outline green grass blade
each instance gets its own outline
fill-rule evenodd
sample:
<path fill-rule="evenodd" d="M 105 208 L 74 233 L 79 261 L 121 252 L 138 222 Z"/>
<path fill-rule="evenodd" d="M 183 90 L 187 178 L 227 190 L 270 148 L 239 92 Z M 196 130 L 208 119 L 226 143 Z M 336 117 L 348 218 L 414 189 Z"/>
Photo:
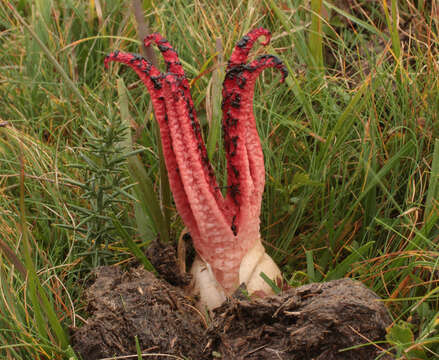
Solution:
<path fill-rule="evenodd" d="M 319 118 L 313 108 L 309 98 L 305 92 L 302 88 L 300 82 L 294 72 L 295 71 L 287 59 L 283 59 L 284 62 L 289 74 L 285 81 L 288 86 L 293 93 L 298 102 L 300 103 L 303 110 L 307 116 L 307 118 L 312 120 Z"/>
<path fill-rule="evenodd" d="M 84 105 L 91 116 L 95 117 L 95 114 L 91 108 L 74 82 L 72 81 L 63 68 L 58 62 L 44 43 L 38 36 L 32 28 L 23 18 L 10 3 L 9 6 L 17 20 L 21 23 L 36 41 L 39 45 L 49 60 L 57 70 L 61 76 L 62 76 L 66 83 L 72 90 L 78 98 Z"/>
<path fill-rule="evenodd" d="M 139 197 L 139 200 L 143 208 L 151 218 L 156 232 L 160 234 L 161 239 L 165 242 L 169 241 L 169 234 L 165 225 L 164 219 L 162 214 L 161 209 L 156 197 L 156 192 L 154 191 L 154 187 L 143 165 L 137 157 L 128 158 L 128 166 L 132 177 L 137 183 L 136 188 L 136 192 Z"/>
<path fill-rule="evenodd" d="M 350 208 L 349 213 L 354 210 L 369 192 L 372 188 L 373 189 L 378 183 L 384 191 L 388 193 L 388 190 L 382 182 L 382 180 L 394 167 L 403 157 L 413 152 L 414 145 L 411 141 L 406 144 L 390 159 L 386 163 L 380 170 L 376 175 L 371 168 L 370 171 L 372 178 L 368 183 L 368 185 L 359 195 L 355 201 Z M 397 208 L 402 212 L 402 210 L 398 204 L 394 203 Z M 390 198 L 394 200 L 391 195 Z"/>
<path fill-rule="evenodd" d="M 307 250 L 309 251 L 305 251 L 306 259 L 307 274 L 310 281 L 310 282 L 314 282 L 316 281 L 315 266 L 314 262 L 313 251 L 311 250 Z"/>
<path fill-rule="evenodd" d="M 427 194 L 425 206 L 424 219 L 424 223 L 432 216 L 434 212 L 439 213 L 439 139 L 436 139 L 434 144 L 433 157 L 431 168 L 430 179 Z"/>
<path fill-rule="evenodd" d="M 294 21 L 294 18 L 291 20 L 278 6 L 276 1 L 272 0 L 265 0 L 268 6 L 282 25 L 285 30 L 290 32 L 289 36 L 297 54 L 300 60 L 304 62 L 309 68 L 315 68 L 317 64 L 315 63 L 315 59 L 310 53 L 306 39 L 303 33 L 304 28 L 300 28 L 300 31 L 291 31 L 295 24 L 291 22 Z"/>
<path fill-rule="evenodd" d="M 32 308 L 34 312 L 36 325 L 41 336 L 49 341 L 50 338 L 44 317 L 46 315 L 52 330 L 53 330 L 61 348 L 66 349 L 69 344 L 68 338 L 53 308 L 53 306 L 46 296 L 45 289 L 42 287 L 37 275 L 31 255 L 31 248 L 28 236 L 28 232 L 26 222 L 26 217 L 24 199 L 24 159 L 21 160 L 20 189 L 20 208 L 21 228 L 23 241 L 25 264 L 28 276 L 27 285 L 29 289 L 29 296 L 31 300 Z"/>
<path fill-rule="evenodd" d="M 396 61 L 399 63 L 401 52 L 401 47 L 398 29 L 398 17 L 397 15 L 398 11 L 397 4 L 396 0 L 392 0 L 391 5 L 392 9 L 391 20 L 390 17 L 387 2 L 386 0 L 382 1 L 385 16 L 388 28 L 391 35 L 392 43 L 392 47 Z"/>
<path fill-rule="evenodd" d="M 66 355 L 68 356 L 68 360 L 80 360 L 71 346 L 69 345 L 66 351 Z"/>
<path fill-rule="evenodd" d="M 37 277 L 31 255 L 31 247 L 29 242 L 26 221 L 24 198 L 24 168 L 21 173 L 20 184 L 20 221 L 23 245 L 24 249 L 23 253 L 28 276 L 27 279 L 28 292 L 35 318 L 35 324 L 41 337 L 48 340 L 49 338 L 44 319 L 43 314 L 38 297 L 37 281 Z"/>
<path fill-rule="evenodd" d="M 353 264 L 366 258 L 371 248 L 373 247 L 374 243 L 373 241 L 367 243 L 356 249 L 351 249 L 351 254 L 347 256 L 344 260 L 339 263 L 331 270 L 327 273 L 325 277 L 325 281 L 329 281 L 341 278 L 345 276 L 352 268 Z"/>
<path fill-rule="evenodd" d="M 25 266 L 20 260 L 13 250 L 9 247 L 7 243 L 0 239 L 0 251 L 4 254 L 11 264 L 13 264 L 20 273 L 23 278 L 26 278 L 27 275 L 27 271 Z"/>
<path fill-rule="evenodd" d="M 142 352 L 140 346 L 139 339 L 138 341 L 138 337 L 136 334 L 135 339 L 135 343 L 137 356 L 138 360 L 142 360 Z"/>
<path fill-rule="evenodd" d="M 355 94 L 350 101 L 343 112 L 339 116 L 334 127 L 330 132 L 326 140 L 325 145 L 325 149 L 322 153 L 324 157 L 323 160 L 326 160 L 324 156 L 328 153 L 332 153 L 336 152 L 338 147 L 334 145 L 334 139 L 337 138 L 337 144 L 342 144 L 352 129 L 352 125 L 357 118 L 354 114 L 360 112 L 365 105 L 367 101 L 367 96 L 364 96 L 366 91 L 369 87 L 369 80 L 366 80 L 358 89 Z"/>
<path fill-rule="evenodd" d="M 323 2 L 325 6 L 329 9 L 333 10 L 347 19 L 358 25 L 366 30 L 372 34 L 382 36 L 386 36 L 374 25 L 376 24 L 371 25 L 355 16 L 335 6 L 332 2 L 324 0 Z M 389 38 L 385 37 L 385 41 Z"/>
<path fill-rule="evenodd" d="M 136 189 L 137 194 L 140 196 L 139 200 L 143 208 L 151 219 L 156 232 L 160 234 L 161 240 L 165 242 L 169 241 L 169 224 L 165 218 L 156 196 L 156 192 L 154 186 L 146 172 L 145 168 L 138 158 L 137 156 L 128 156 L 127 161 L 131 176 L 137 181 Z M 128 99 L 126 91 L 127 91 L 122 79 L 118 79 L 117 84 L 121 116 L 122 119 L 129 129 L 130 120 L 130 116 L 128 108 Z M 132 152 L 132 143 L 129 131 L 124 142 L 125 148 L 127 152 Z"/>
<path fill-rule="evenodd" d="M 221 40 L 219 37 L 216 41 L 216 50 L 218 54 L 216 62 L 216 66 L 212 74 L 211 86 L 210 87 L 210 108 L 211 118 L 209 124 L 209 132 L 207 140 L 207 153 L 210 160 L 211 160 L 218 144 L 220 135 L 222 113 L 221 112 L 221 100 L 223 73 L 223 69 L 221 68 L 223 61 L 222 52 L 223 52 Z"/>
<path fill-rule="evenodd" d="M 324 66 L 323 59 L 323 45 L 322 26 L 322 22 L 321 18 L 322 14 L 322 0 L 311 0 L 311 27 L 309 37 L 309 46 L 311 54 L 314 60 L 315 66 L 315 73 L 318 74 L 323 75 Z"/>
<path fill-rule="evenodd" d="M 275 294 L 279 294 L 281 291 L 281 290 L 272 279 L 270 279 L 263 271 L 262 273 L 261 271 L 260 276 L 271 288 Z"/>
<path fill-rule="evenodd" d="M 125 245 L 136 258 L 144 267 L 147 270 L 151 272 L 156 273 L 155 269 L 143 252 L 133 240 L 131 236 L 123 227 L 119 220 L 115 217 L 113 217 L 112 221 L 117 231 L 123 240 Z"/>

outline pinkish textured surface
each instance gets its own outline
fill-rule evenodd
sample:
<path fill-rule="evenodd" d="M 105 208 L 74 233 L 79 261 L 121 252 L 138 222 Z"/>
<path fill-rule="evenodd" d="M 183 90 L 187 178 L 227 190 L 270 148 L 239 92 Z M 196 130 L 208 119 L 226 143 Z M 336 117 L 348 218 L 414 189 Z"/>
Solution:
<path fill-rule="evenodd" d="M 239 284 L 239 270 L 242 259 L 260 238 L 259 231 L 259 217 L 265 180 L 264 159 L 253 113 L 253 95 L 255 82 L 259 74 L 269 66 L 282 70 L 282 82 L 287 74 L 286 68 L 279 59 L 271 55 L 264 55 L 247 64 L 248 54 L 256 40 L 261 36 L 265 36 L 264 46 L 270 41 L 270 33 L 261 27 L 250 32 L 237 43 L 228 65 L 223 88 L 223 132 L 227 161 L 227 196 L 223 197 L 208 159 L 190 92 L 189 85 L 176 52 L 171 46 L 168 41 L 158 34 L 152 34 L 145 39 L 145 46 L 155 43 L 163 55 L 167 69 L 166 73 L 161 72 L 141 56 L 116 51 L 108 55 L 105 61 L 106 66 L 110 61 L 122 62 L 134 69 L 148 89 L 160 129 L 163 150 L 170 183 L 177 209 L 193 239 L 195 249 L 203 260 L 210 265 L 217 280 L 227 293 L 232 293 Z"/>

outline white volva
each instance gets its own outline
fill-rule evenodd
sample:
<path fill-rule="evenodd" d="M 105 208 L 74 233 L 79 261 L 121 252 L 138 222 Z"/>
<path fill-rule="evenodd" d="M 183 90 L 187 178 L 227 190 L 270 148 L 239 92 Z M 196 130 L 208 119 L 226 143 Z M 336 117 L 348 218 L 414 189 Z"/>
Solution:
<path fill-rule="evenodd" d="M 242 260 L 239 271 L 239 280 L 240 284 L 245 283 L 250 296 L 255 293 L 269 295 L 274 293 L 270 285 L 260 276 L 261 271 L 276 283 L 282 279 L 280 270 L 272 259 L 266 252 L 260 240 L 258 240 L 253 248 L 246 254 Z M 191 269 L 191 273 L 193 276 L 191 287 L 192 295 L 198 296 L 198 308 L 203 311 L 207 308 L 211 310 L 221 305 L 226 300 L 226 295 L 221 285 L 218 283 L 213 274 L 210 266 L 206 263 L 197 255 Z"/>

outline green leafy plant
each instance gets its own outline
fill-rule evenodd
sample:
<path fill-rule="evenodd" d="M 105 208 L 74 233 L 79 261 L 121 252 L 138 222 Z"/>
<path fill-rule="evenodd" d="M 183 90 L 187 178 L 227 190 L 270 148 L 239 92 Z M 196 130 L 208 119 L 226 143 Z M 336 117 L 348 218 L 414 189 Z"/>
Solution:
<path fill-rule="evenodd" d="M 395 348 L 396 352 L 396 356 L 399 358 L 403 357 L 407 359 L 428 359 L 427 355 L 423 348 L 415 343 L 415 337 L 413 333 L 413 325 L 403 321 L 399 321 L 390 328 L 386 336 L 387 341 Z"/>
<path fill-rule="evenodd" d="M 81 169 L 84 173 L 84 182 L 80 183 L 74 180 L 66 179 L 66 182 L 79 186 L 82 192 L 82 198 L 87 202 L 87 206 L 80 206 L 72 204 L 71 207 L 81 216 L 75 230 L 85 234 L 83 241 L 88 244 L 94 244 L 94 264 L 98 264 L 98 257 L 103 255 L 99 251 L 101 244 L 108 248 L 108 244 L 116 241 L 113 218 L 120 219 L 124 214 L 123 207 L 128 206 L 128 199 L 133 199 L 129 191 L 133 186 L 125 172 L 125 163 L 127 157 L 139 152 L 139 150 L 126 155 L 122 142 L 126 135 L 127 129 L 120 118 L 113 118 L 112 123 L 89 122 L 94 126 L 95 134 L 87 128 L 83 129 L 89 141 L 80 154 L 83 164 L 71 164 L 73 168 Z"/>

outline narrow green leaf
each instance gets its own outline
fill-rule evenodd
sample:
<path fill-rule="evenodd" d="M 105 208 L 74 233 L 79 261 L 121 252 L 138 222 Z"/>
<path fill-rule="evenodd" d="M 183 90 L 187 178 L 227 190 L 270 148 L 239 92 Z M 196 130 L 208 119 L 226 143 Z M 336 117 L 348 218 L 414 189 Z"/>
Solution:
<path fill-rule="evenodd" d="M 378 184 L 381 184 L 383 190 L 388 192 L 388 189 L 382 184 L 382 180 L 387 173 L 391 170 L 400 159 L 413 151 L 414 144 L 411 141 L 406 144 L 390 159 L 386 163 L 380 170 L 379 172 L 375 174 L 372 169 L 369 169 L 372 178 L 370 180 L 367 187 L 361 192 L 357 199 L 350 208 L 349 212 L 353 211 L 368 193 L 368 192 Z M 399 205 L 400 204 L 394 203 L 397 208 L 401 209 Z M 390 197 L 394 201 L 393 196 Z"/>
<path fill-rule="evenodd" d="M 67 357 L 68 355 L 68 360 L 79 360 L 79 359 L 75 352 L 71 346 L 70 344 L 67 348 L 66 353 Z"/>
<path fill-rule="evenodd" d="M 12 11 L 15 17 L 26 29 L 36 41 L 39 45 L 44 53 L 57 70 L 67 84 L 84 105 L 87 109 L 88 113 L 95 117 L 95 114 L 87 102 L 74 82 L 72 81 L 63 68 L 58 62 L 47 47 L 43 42 L 38 36 L 32 28 L 21 16 L 14 7 L 10 3 L 9 7 Z"/>
<path fill-rule="evenodd" d="M 162 241 L 166 242 L 169 241 L 169 233 L 168 233 L 160 206 L 156 198 L 156 192 L 152 183 L 147 174 L 143 165 L 137 157 L 130 157 L 128 160 L 128 166 L 131 174 L 137 183 L 136 188 L 136 192 L 139 197 L 139 200 L 142 206 L 153 221 L 152 222 L 155 228 L 156 232 L 160 234 Z"/>
<path fill-rule="evenodd" d="M 0 250 L 8 259 L 11 264 L 13 264 L 20 273 L 23 278 L 26 278 L 27 272 L 25 266 L 20 260 L 13 250 L 9 247 L 7 243 L 0 239 Z"/>
<path fill-rule="evenodd" d="M 389 38 L 385 36 L 385 34 L 380 31 L 375 25 L 370 25 L 366 22 L 360 19 L 345 11 L 340 9 L 334 5 L 331 1 L 324 0 L 323 2 L 325 6 L 329 9 L 333 10 L 344 17 L 356 24 L 362 27 L 369 32 L 375 35 L 378 35 L 384 37 L 386 41 Z"/>
<path fill-rule="evenodd" d="M 37 283 L 38 279 L 32 259 L 31 252 L 31 247 L 29 242 L 26 221 L 24 198 L 24 161 L 21 156 L 20 192 L 20 222 L 23 246 L 24 247 L 23 252 L 24 260 L 28 276 L 27 279 L 27 284 L 28 292 L 35 319 L 35 324 L 39 333 L 42 338 L 49 339 L 42 311 L 38 297 Z"/>
<path fill-rule="evenodd" d="M 115 217 L 113 217 L 112 222 L 125 244 L 132 254 L 138 259 L 145 269 L 151 272 L 156 273 L 155 269 L 143 252 L 133 240 L 130 234 L 124 229 L 119 220 Z"/>
<path fill-rule="evenodd" d="M 271 9 L 275 16 L 281 23 L 285 31 L 288 31 L 291 41 L 300 60 L 304 62 L 310 68 L 315 68 L 316 66 L 315 59 L 310 53 L 304 34 L 305 27 L 297 28 L 295 26 L 294 20 L 299 20 L 296 16 L 291 19 L 279 7 L 276 1 L 272 0 L 266 0 L 268 7 Z M 296 31 L 292 31 L 293 28 Z"/>
<path fill-rule="evenodd" d="M 392 5 L 392 9 L 391 20 L 390 18 L 387 1 L 382 1 L 385 16 L 388 28 L 391 35 L 392 47 L 397 63 L 399 63 L 400 56 L 401 52 L 401 47 L 398 28 L 398 21 L 397 12 L 398 12 L 396 0 L 392 0 L 391 7 Z"/>
<path fill-rule="evenodd" d="M 128 152 L 122 156 L 116 158 L 109 162 L 109 165 L 111 165 L 123 162 L 129 157 L 144 152 L 144 149 L 136 149 L 138 150 L 133 150 L 129 152 Z"/>
<path fill-rule="evenodd" d="M 352 249 L 352 253 L 346 257 L 343 261 L 337 264 L 336 267 L 328 272 L 325 278 L 325 281 L 328 281 L 342 278 L 352 269 L 352 265 L 357 262 L 366 258 L 369 251 L 375 242 L 371 241 L 363 245 L 357 249 Z"/>
<path fill-rule="evenodd" d="M 425 206 L 424 218 L 424 222 L 426 222 L 428 218 L 432 216 L 433 212 L 439 213 L 439 139 L 436 139 L 434 146 L 430 177 Z"/>
<path fill-rule="evenodd" d="M 261 271 L 260 276 L 271 288 L 275 294 L 279 294 L 281 291 L 281 290 L 272 279 L 270 279 L 263 271 L 262 273 Z"/>
<path fill-rule="evenodd" d="M 345 109 L 338 118 L 334 127 L 331 131 L 326 140 L 325 145 L 325 150 L 321 152 L 324 157 L 331 153 L 335 152 L 337 148 L 334 144 L 334 139 L 337 138 L 337 143 L 339 144 L 344 142 L 349 133 L 352 129 L 352 125 L 357 118 L 354 113 L 361 111 L 364 106 L 366 102 L 366 98 L 362 98 L 369 86 L 369 80 L 366 80 L 358 89 Z"/>
<path fill-rule="evenodd" d="M 211 160 L 216 148 L 220 136 L 221 122 L 221 84 L 224 76 L 222 67 L 223 59 L 222 53 L 223 51 L 221 39 L 217 37 L 216 44 L 216 49 L 218 56 L 216 62 L 216 66 L 212 74 L 212 77 L 210 85 L 210 96 L 209 103 L 206 98 L 206 106 L 210 104 L 210 110 L 211 118 L 209 122 L 209 132 L 207 140 L 207 153 L 210 160 Z"/>
<path fill-rule="evenodd" d="M 305 252 L 306 258 L 307 272 L 310 282 L 315 282 L 316 280 L 315 273 L 315 269 L 313 255 L 313 251 L 311 250 Z"/>
<path fill-rule="evenodd" d="M 142 207 L 151 219 L 155 231 L 160 234 L 161 240 L 165 242 L 169 241 L 169 221 L 165 218 L 156 196 L 156 192 L 153 184 L 148 176 L 144 167 L 136 155 L 127 156 L 127 161 L 130 174 L 137 183 L 135 187 L 137 195 Z M 128 99 L 123 79 L 118 79 L 117 85 L 119 96 L 119 102 L 122 120 L 129 130 L 130 116 L 128 108 Z M 123 145 L 127 154 L 132 154 L 132 142 L 130 133 L 128 131 L 123 142 Z M 168 181 L 166 176 L 166 180 L 161 179 L 161 181 Z"/>
<path fill-rule="evenodd" d="M 61 180 L 64 181 L 62 182 L 69 184 L 77 186 L 83 189 L 87 189 L 87 186 L 84 184 L 78 181 L 71 179 L 65 178 Z"/>
<path fill-rule="evenodd" d="M 22 157 L 21 158 L 20 191 L 20 219 L 24 250 L 25 265 L 28 274 L 27 283 L 32 308 L 34 312 L 36 325 L 42 338 L 50 339 L 44 316 L 46 316 L 59 344 L 65 350 L 69 344 L 69 341 L 67 335 L 64 331 L 52 305 L 47 296 L 45 290 L 42 286 L 38 278 L 34 264 L 31 255 L 31 248 L 28 236 L 28 231 L 26 221 L 26 217 L 24 199 L 24 161 Z"/>
<path fill-rule="evenodd" d="M 314 58 L 315 68 L 314 67 L 315 73 L 323 73 L 324 68 L 323 59 L 323 47 L 322 24 L 321 18 L 322 14 L 322 0 L 311 0 L 311 25 L 309 37 L 309 47 L 311 52 L 311 56 Z"/>
<path fill-rule="evenodd" d="M 137 356 L 138 360 L 142 360 L 142 352 L 140 346 L 139 339 L 138 341 L 138 337 L 139 336 L 135 335 L 135 343 Z"/>
<path fill-rule="evenodd" d="M 136 222 L 137 230 L 139 236 L 144 242 L 148 242 L 155 238 L 157 234 L 154 232 L 153 227 L 151 223 L 151 218 L 148 216 L 146 211 L 142 207 L 140 203 L 136 200 L 134 204 L 134 210 Z"/>

